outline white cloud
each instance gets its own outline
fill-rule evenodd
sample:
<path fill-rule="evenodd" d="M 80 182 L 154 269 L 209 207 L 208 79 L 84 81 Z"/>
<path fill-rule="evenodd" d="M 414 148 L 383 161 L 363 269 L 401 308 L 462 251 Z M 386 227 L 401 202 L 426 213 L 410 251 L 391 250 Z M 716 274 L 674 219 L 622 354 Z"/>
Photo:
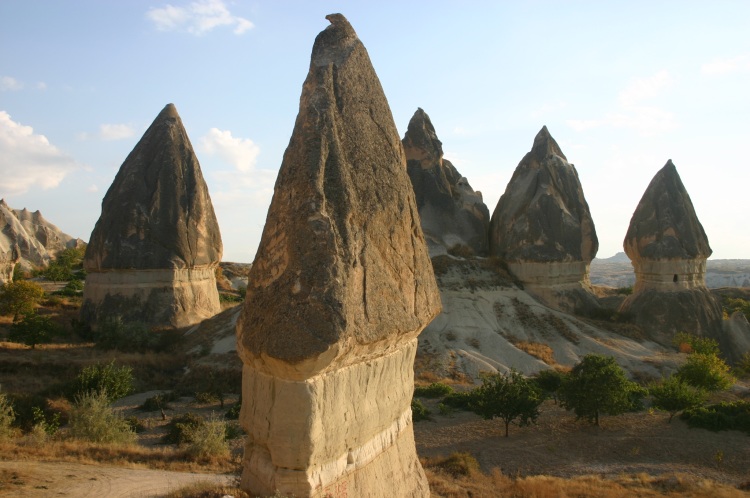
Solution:
<path fill-rule="evenodd" d="M 721 75 L 740 72 L 750 71 L 750 54 L 746 55 L 742 55 L 730 58 L 718 58 L 701 66 L 701 73 L 709 75 Z"/>
<path fill-rule="evenodd" d="M 0 110 L 0 191 L 7 195 L 15 195 L 24 193 L 33 187 L 48 189 L 57 187 L 66 175 L 78 167 L 73 159 L 62 152 L 48 141 L 44 135 L 35 134 L 30 126 L 25 126 L 13 121 L 8 113 Z"/>
<path fill-rule="evenodd" d="M 36 87 L 38 90 L 43 91 L 47 89 L 47 84 L 44 82 L 37 82 Z"/>
<path fill-rule="evenodd" d="M 215 128 L 211 128 L 208 133 L 200 139 L 201 148 L 206 154 L 216 155 L 226 162 L 233 165 L 238 170 L 244 172 L 248 172 L 254 169 L 260 149 L 251 139 L 233 137 L 231 131 L 225 131 Z"/>
<path fill-rule="evenodd" d="M 110 141 L 123 139 L 131 137 L 135 134 L 135 130 L 131 126 L 124 124 L 102 124 L 100 127 L 99 135 L 102 140 Z"/>
<path fill-rule="evenodd" d="M 22 83 L 14 78 L 9 76 L 2 76 L 0 79 L 0 91 L 17 91 L 23 89 L 23 83 Z"/>
<path fill-rule="evenodd" d="M 99 189 L 97 185 L 96 184 L 92 184 L 85 190 L 90 193 L 94 193 L 98 191 Z"/>
<path fill-rule="evenodd" d="M 661 70 L 652 76 L 643 78 L 634 78 L 628 85 L 618 96 L 618 100 L 623 107 L 629 108 L 637 105 L 640 101 L 656 97 L 664 90 L 670 88 L 673 84 L 673 79 L 667 70 Z"/>
<path fill-rule="evenodd" d="M 573 129 L 579 132 L 604 126 L 619 128 L 633 129 L 642 135 L 651 136 L 677 128 L 678 123 L 673 113 L 669 111 L 653 105 L 644 105 L 642 101 L 657 98 L 666 90 L 672 87 L 674 83 L 673 77 L 666 70 L 662 70 L 649 77 L 632 79 L 624 89 L 618 94 L 616 110 L 607 113 L 602 117 L 591 119 L 570 119 L 565 122 Z"/>
<path fill-rule="evenodd" d="M 179 7 L 168 4 L 162 8 L 152 8 L 147 12 L 146 17 L 153 22 L 158 30 L 163 31 L 183 30 L 194 35 L 202 35 L 220 26 L 234 27 L 233 32 L 238 35 L 242 34 L 254 27 L 253 23 L 247 19 L 231 14 L 223 0 L 198 0 L 183 7 Z"/>

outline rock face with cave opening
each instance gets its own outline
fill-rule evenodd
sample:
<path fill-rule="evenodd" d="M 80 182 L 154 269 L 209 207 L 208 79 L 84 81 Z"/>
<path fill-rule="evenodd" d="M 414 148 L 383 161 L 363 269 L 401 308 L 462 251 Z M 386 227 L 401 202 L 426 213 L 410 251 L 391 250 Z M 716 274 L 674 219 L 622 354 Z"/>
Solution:
<path fill-rule="evenodd" d="M 363 44 L 342 14 L 326 16 L 331 23 L 315 40 L 308 75 L 303 85 L 299 113 L 282 162 L 257 255 L 250 272 L 245 305 L 237 326 L 238 351 L 243 361 L 243 404 L 239 420 L 248 434 L 240 486 L 254 495 L 272 495 L 275 491 L 299 497 L 348 496 L 429 496 L 428 484 L 416 454 L 410 406 L 413 390 L 413 366 L 418 334 L 440 310 L 440 300 L 406 170 L 403 149 L 385 96 Z"/>
<path fill-rule="evenodd" d="M 407 169 L 414 191 L 423 231 L 431 257 L 450 251 L 455 254 L 487 256 L 489 248 L 488 236 L 489 220 L 489 211 L 483 201 L 481 192 L 474 191 L 466 178 L 461 176 L 451 162 L 443 158 L 442 142 L 438 139 L 430 117 L 419 107 L 408 124 L 408 129 L 402 141 L 407 161 Z"/>
<path fill-rule="evenodd" d="M 642 327 L 650 339 L 663 344 L 670 344 L 675 332 L 688 332 L 721 340 L 722 314 L 720 305 L 707 289 L 705 283 L 706 260 L 712 253 L 706 234 L 696 214 L 690 198 L 673 163 L 670 159 L 651 181 L 633 214 L 624 242 L 624 249 L 631 261 L 636 277 L 634 292 L 621 305 L 620 311 L 633 314 L 636 322 Z"/>
<path fill-rule="evenodd" d="M 94 228 L 85 254 L 84 267 L 87 272 L 81 314 L 83 321 L 93 324 L 105 318 L 119 315 L 124 319 L 141 321 L 152 326 L 185 326 L 196 323 L 219 312 L 220 307 L 214 271 L 221 259 L 222 245 L 218 224 L 200 166 L 185 129 L 174 105 L 169 104 L 159 114 L 121 166 L 102 203 L 102 213 Z"/>
<path fill-rule="evenodd" d="M 579 309 L 589 309 L 599 307 L 589 282 L 589 266 L 598 249 L 598 241 L 592 217 L 575 167 L 567 159 L 545 126 L 535 137 L 532 149 L 520 162 L 496 207 L 490 223 L 490 254 L 506 261 L 510 270 L 523 284 L 526 290 L 549 306 L 570 312 Z"/>

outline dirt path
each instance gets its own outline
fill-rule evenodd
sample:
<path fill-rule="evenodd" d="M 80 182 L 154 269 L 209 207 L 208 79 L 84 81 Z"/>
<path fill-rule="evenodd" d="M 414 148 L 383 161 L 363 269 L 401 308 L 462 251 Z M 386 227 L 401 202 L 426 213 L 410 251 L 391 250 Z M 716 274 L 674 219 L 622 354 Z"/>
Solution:
<path fill-rule="evenodd" d="M 83 498 L 91 497 L 126 498 L 141 498 L 162 496 L 168 492 L 192 483 L 209 481 L 222 485 L 231 485 L 234 479 L 231 475 L 189 473 L 79 464 L 62 462 L 0 461 L 0 496 L 24 497 L 49 497 L 53 496 Z"/>

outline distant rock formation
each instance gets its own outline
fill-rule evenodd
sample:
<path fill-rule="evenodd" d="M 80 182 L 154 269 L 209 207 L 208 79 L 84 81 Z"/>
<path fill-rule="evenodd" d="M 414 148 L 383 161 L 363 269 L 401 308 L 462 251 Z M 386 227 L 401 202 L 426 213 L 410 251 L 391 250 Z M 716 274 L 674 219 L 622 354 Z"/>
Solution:
<path fill-rule="evenodd" d="M 416 454 L 410 406 L 413 390 L 413 364 L 419 332 L 440 312 L 439 296 L 406 169 L 403 149 L 386 99 L 366 50 L 349 23 L 340 13 L 325 17 L 332 23 L 315 39 L 309 72 L 304 83 L 294 130 L 283 160 L 255 262 L 251 268 L 245 304 L 237 328 L 238 351 L 244 363 L 241 423 L 248 435 L 243 464 L 241 487 L 252 494 L 269 495 L 277 491 L 298 497 L 349 496 L 429 496 L 428 484 Z"/>
<path fill-rule="evenodd" d="M 634 291 L 621 305 L 620 311 L 634 314 L 636 322 L 644 329 L 650 339 L 663 344 L 670 344 L 675 332 L 686 332 L 720 339 L 722 323 L 722 313 L 720 305 L 707 289 L 705 283 L 706 260 L 712 253 L 706 234 L 698 219 L 689 196 L 673 163 L 670 159 L 663 168 L 655 175 L 640 201 L 632 217 L 624 243 L 625 252 L 631 260 L 636 276 Z"/>
<path fill-rule="evenodd" d="M 590 264 L 598 249 L 598 241 L 593 221 L 575 167 L 567 159 L 545 126 L 535 137 L 532 150 L 524 156 L 514 173 L 492 216 L 489 235 L 491 255 L 505 259 L 510 270 L 524 285 L 527 290 L 548 305 L 566 311 L 595 308 L 599 306 L 591 291 L 588 273 Z"/>
<path fill-rule="evenodd" d="M 720 345 L 721 349 L 728 361 L 732 364 L 738 362 L 746 353 L 750 352 L 750 323 L 741 311 L 736 311 L 731 315 L 730 319 L 723 322 L 723 332 Z"/>
<path fill-rule="evenodd" d="M 409 122 L 407 131 L 402 141 L 407 161 L 407 170 L 414 190 L 423 232 L 428 245 L 430 256 L 444 254 L 452 249 L 464 254 L 486 256 L 489 249 L 488 235 L 489 221 L 489 211 L 482 199 L 482 193 L 472 189 L 466 178 L 462 177 L 450 161 L 443 158 L 442 143 L 437 137 L 429 116 L 419 107 Z"/>
<path fill-rule="evenodd" d="M 214 273 L 222 254 L 222 244 L 218 225 L 201 169 L 181 120 L 174 105 L 169 104 L 160 113 L 124 162 L 102 202 L 102 213 L 93 231 L 85 254 L 84 267 L 87 272 L 81 317 L 91 324 L 107 316 L 119 315 L 128 320 L 139 320 L 155 326 L 186 326 L 216 314 L 220 308 Z"/>
<path fill-rule="evenodd" d="M 25 208 L 21 210 L 13 209 L 8 206 L 4 199 L 0 199 L 0 281 L 12 278 L 13 268 L 16 264 L 27 270 L 37 267 L 46 267 L 53 258 L 61 251 L 70 247 L 77 247 L 82 241 L 64 233 L 56 226 L 46 220 L 39 211 L 31 212 Z"/>

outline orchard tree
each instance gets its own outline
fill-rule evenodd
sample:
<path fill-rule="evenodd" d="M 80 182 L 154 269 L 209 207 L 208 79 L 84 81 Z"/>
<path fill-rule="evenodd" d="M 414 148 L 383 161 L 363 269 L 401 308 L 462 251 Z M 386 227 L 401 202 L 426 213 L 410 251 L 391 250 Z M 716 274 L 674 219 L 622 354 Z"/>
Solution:
<path fill-rule="evenodd" d="M 557 404 L 558 392 L 562 385 L 564 376 L 560 371 L 553 369 L 546 369 L 538 372 L 531 380 L 549 397 L 552 397 L 556 405 Z"/>
<path fill-rule="evenodd" d="M 21 315 L 33 313 L 36 306 L 44 296 L 44 291 L 41 286 L 33 282 L 25 280 L 20 280 L 13 282 L 8 282 L 0 288 L 0 313 L 14 316 L 14 322 L 18 320 Z"/>
<path fill-rule="evenodd" d="M 713 392 L 726 390 L 734 384 L 735 379 L 730 373 L 730 368 L 720 357 L 715 354 L 692 353 L 688 355 L 687 362 L 678 369 L 675 376 L 691 386 Z"/>
<path fill-rule="evenodd" d="M 675 376 L 671 376 L 663 381 L 649 387 L 649 392 L 653 399 L 652 402 L 653 407 L 668 412 L 670 415 L 668 421 L 670 424 L 672 419 L 678 412 L 691 408 L 699 406 L 706 402 L 708 395 L 706 391 L 692 386 Z"/>
<path fill-rule="evenodd" d="M 617 415 L 628 411 L 640 404 L 640 398 L 644 395 L 644 390 L 636 384 L 628 380 L 623 369 L 616 363 L 614 357 L 593 354 L 585 355 L 564 379 L 559 393 L 561 404 L 564 408 L 574 411 L 577 419 L 584 418 L 598 426 L 600 414 Z"/>
<path fill-rule="evenodd" d="M 12 324 L 9 335 L 9 339 L 14 342 L 24 343 L 34 349 L 37 344 L 49 342 L 52 338 L 60 333 L 60 328 L 51 320 L 49 316 L 41 315 L 34 312 L 22 316 L 24 318 Z"/>
<path fill-rule="evenodd" d="M 509 425 L 516 420 L 519 426 L 529 425 L 535 422 L 539 414 L 539 406 L 543 400 L 540 389 L 532 382 L 517 371 L 512 369 L 505 375 L 498 373 L 485 375 L 482 380 L 482 385 L 474 390 L 470 406 L 473 411 L 486 419 L 501 418 L 505 424 L 505 438 L 509 433 Z"/>

